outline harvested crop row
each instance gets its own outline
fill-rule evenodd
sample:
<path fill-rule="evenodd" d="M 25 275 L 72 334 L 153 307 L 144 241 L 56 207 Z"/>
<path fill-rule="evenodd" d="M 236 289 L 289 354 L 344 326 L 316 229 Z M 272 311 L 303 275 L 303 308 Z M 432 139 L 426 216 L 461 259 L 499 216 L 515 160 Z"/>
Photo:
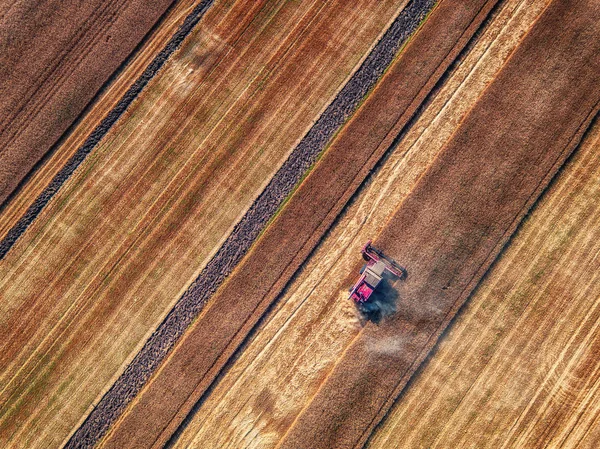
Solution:
<path fill-rule="evenodd" d="M 39 446 L 58 445 L 94 406 L 193 280 L 307 130 L 343 84 L 379 36 L 404 6 L 396 1 L 363 0 L 354 6 L 340 0 L 303 2 L 283 0 L 275 1 L 215 2 L 177 52 L 73 174 L 0 263 L 3 325 L 0 382 L 4 413 L 0 419 L 0 434 L 4 446 L 23 446 L 34 437 Z"/>
<path fill-rule="evenodd" d="M 149 440 L 160 446 L 171 435 L 263 313 L 265 309 L 276 297 L 319 240 L 364 178 L 439 79 L 479 26 L 495 3 L 481 1 L 461 2 L 462 9 L 451 1 L 444 1 L 437 8 L 348 125 L 341 133 L 257 244 L 255 248 L 202 312 L 199 318 L 154 378 L 136 399 L 108 438 L 107 447 L 122 447 L 137 441 Z M 390 115 L 373 114 L 373 110 L 386 110 Z M 427 50 L 430 57 L 423 63 L 422 54 Z M 255 276 L 259 266 L 261 277 Z M 194 366 L 193 371 L 184 367 Z"/>
<path fill-rule="evenodd" d="M 15 2 L 5 7 L 0 22 L 2 52 L 0 56 L 0 175 L 0 204 L 2 204 L 32 168 L 69 128 L 96 94 L 166 11 L 173 0 L 154 0 L 150 2 L 115 0 L 109 2 L 95 1 L 88 2 L 47 0 L 42 2 L 36 1 Z"/>
<path fill-rule="evenodd" d="M 202 399 L 175 439 L 173 448 L 196 447 L 210 448 L 227 447 L 252 447 L 273 448 L 283 436 L 295 418 L 308 403 L 327 374 L 361 328 L 355 308 L 348 299 L 348 288 L 355 281 L 360 250 L 367 240 L 380 233 L 386 222 L 451 135 L 485 88 L 490 83 L 545 5 L 546 0 L 531 1 L 511 0 L 503 3 L 462 60 L 446 79 L 438 91 L 405 133 L 400 141 L 361 189 L 276 303 L 235 359 L 206 397 Z"/>
<path fill-rule="evenodd" d="M 600 106 L 600 7 L 593 1 L 555 0 L 545 11 L 443 150 L 377 238 L 377 244 L 408 268 L 407 280 L 397 284 L 399 313 L 377 326 L 367 325 L 346 352 L 279 446 L 283 448 L 334 447 L 354 447 L 363 445 L 375 426 L 384 416 L 450 321 L 478 283 L 529 209 L 578 143 Z M 378 344 L 391 343 L 393 350 L 377 350 Z"/>
<path fill-rule="evenodd" d="M 467 303 L 429 360 L 376 431 L 369 448 L 408 447 L 599 447 L 600 437 L 597 421 L 600 402 L 599 366 L 600 280 L 600 126 L 598 119 L 591 131 L 515 236 L 506 250 Z"/>

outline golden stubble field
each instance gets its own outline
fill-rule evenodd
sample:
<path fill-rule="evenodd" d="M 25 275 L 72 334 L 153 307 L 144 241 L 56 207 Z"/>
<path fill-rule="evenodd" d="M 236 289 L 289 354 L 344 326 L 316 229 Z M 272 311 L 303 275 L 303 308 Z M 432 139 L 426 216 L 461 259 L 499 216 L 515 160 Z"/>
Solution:
<path fill-rule="evenodd" d="M 373 448 L 396 447 L 598 447 L 599 396 L 600 294 L 598 276 L 600 265 L 600 203 L 600 125 L 597 121 L 580 147 L 535 208 L 504 253 L 480 285 L 432 356 L 390 413 L 369 444 Z"/>
<path fill-rule="evenodd" d="M 293 148 L 406 2 L 362 0 L 356 5 L 340 0 L 298 2 L 290 1 L 218 0 L 184 44 L 0 263 L 0 442 L 3 447 L 51 447 L 64 443 L 110 386 L 217 249 Z M 598 221 L 600 217 L 600 125 L 596 122 L 481 282 L 432 353 L 368 440 L 367 447 L 598 447 L 600 314 Z M 504 0 L 466 53 L 426 103 L 406 133 L 349 204 L 275 304 L 170 441 L 170 447 L 292 447 L 297 442 L 335 441 L 336 425 L 315 418 L 333 409 L 322 398 L 333 397 L 349 423 L 362 406 L 369 415 L 366 393 L 347 405 L 334 394 L 347 386 L 335 381 L 363 362 L 348 356 L 360 338 L 367 353 L 409 358 L 411 352 L 394 338 L 378 338 L 374 323 L 365 324 L 347 297 L 364 241 L 385 234 L 404 200 L 410 197 L 455 136 L 520 44 L 551 0 Z M 59 150 L 41 168 L 0 217 L 0 232 L 3 236 L 161 46 L 194 3 L 180 2 L 147 44 Z M 315 422 L 326 431 L 311 435 Z M 559 10 L 570 1 L 554 0 Z M 177 419 L 160 425 L 178 427 Z M 122 439 L 102 443 L 116 447 Z M 353 382 L 368 372 L 348 377 Z M 151 439 L 135 443 L 150 447 Z"/>

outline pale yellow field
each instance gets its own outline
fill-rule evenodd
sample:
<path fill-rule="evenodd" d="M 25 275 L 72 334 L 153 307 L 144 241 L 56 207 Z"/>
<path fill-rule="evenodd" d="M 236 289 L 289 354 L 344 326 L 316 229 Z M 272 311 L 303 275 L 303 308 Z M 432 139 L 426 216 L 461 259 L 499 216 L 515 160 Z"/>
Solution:
<path fill-rule="evenodd" d="M 347 299 L 347 289 L 355 279 L 352 268 L 360 256 L 360 249 L 365 241 L 376 236 L 383 227 L 388 217 L 410 190 L 433 158 L 449 138 L 463 117 L 495 75 L 547 2 L 508 1 L 468 55 L 448 80 L 380 170 L 343 216 L 302 270 L 271 314 L 187 425 L 174 446 L 204 448 L 275 447 L 304 406 L 308 404 L 318 387 L 360 329 L 360 323 L 353 306 Z M 375 351 L 394 349 L 385 342 L 373 342 Z"/>
<path fill-rule="evenodd" d="M 572 159 L 564 168 L 460 314 L 432 357 L 400 399 L 370 442 L 370 448 L 533 447 L 597 448 L 600 444 L 600 357 L 600 202 L 600 123 L 596 123 Z"/>
<path fill-rule="evenodd" d="M 178 53 L 169 62 L 0 263 L 0 331 L 2 351 L 0 357 L 0 446 L 5 447 L 47 447 L 61 444 L 105 392 L 200 270 L 293 148 L 406 2 L 397 0 L 348 2 L 342 0 L 297 2 L 290 0 L 233 2 L 217 0 Z M 46 167 L 50 176 L 59 159 Z M 15 211 L 28 202 L 16 202 Z M 23 193 L 29 197 L 36 187 Z"/>

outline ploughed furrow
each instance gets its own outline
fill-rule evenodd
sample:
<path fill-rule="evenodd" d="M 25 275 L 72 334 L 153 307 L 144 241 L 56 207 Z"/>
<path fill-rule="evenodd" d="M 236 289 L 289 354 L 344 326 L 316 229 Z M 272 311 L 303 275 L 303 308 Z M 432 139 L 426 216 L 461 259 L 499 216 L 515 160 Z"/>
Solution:
<path fill-rule="evenodd" d="M 368 445 L 373 448 L 402 447 L 599 447 L 600 441 L 598 432 L 600 349 L 600 202 L 600 124 L 597 120 L 590 132 L 514 237 L 508 247 L 477 289 L 439 344 L 434 355 L 421 370 L 387 416 Z"/>
<path fill-rule="evenodd" d="M 351 447 L 362 446 L 454 316 L 502 249 L 526 213 L 579 142 L 600 106 L 600 6 L 594 1 L 555 0 L 545 10 L 497 76 L 465 118 L 459 128 L 388 222 L 375 243 L 408 269 L 406 281 L 396 283 L 398 313 L 378 325 L 368 324 L 357 336 L 278 447 Z"/>
<path fill-rule="evenodd" d="M 342 0 L 304 2 L 239 0 L 234 2 L 218 1 L 209 8 L 184 42 L 66 182 L 0 262 L 1 330 L 0 381 L 0 439 L 3 447 L 44 447 L 60 444 L 93 409 L 205 265 L 301 139 L 405 5 L 395 0 L 363 0 L 352 5 Z M 95 432 L 76 434 L 69 443 L 78 447 L 95 443 L 110 421 L 90 421 Z M 124 388 L 128 395 L 140 384 L 131 382 Z"/>
<path fill-rule="evenodd" d="M 389 217 L 415 184 L 432 159 L 448 140 L 462 119 L 497 73 L 546 4 L 545 0 L 530 2 L 512 0 L 504 3 L 479 35 L 475 43 L 448 76 L 437 92 L 427 103 L 401 139 L 361 189 L 291 283 L 230 366 L 203 400 L 197 405 L 172 442 L 174 448 L 275 447 L 295 418 L 308 403 L 327 374 L 361 328 L 361 323 L 351 302 L 347 300 L 348 288 L 356 278 L 356 264 L 362 244 L 381 231 Z M 399 443 L 390 447 L 404 447 Z"/>
<path fill-rule="evenodd" d="M 154 0 L 150 2 L 117 0 L 88 2 L 47 0 L 42 2 L 25 1 L 8 4 L 0 20 L 0 39 L 2 50 L 0 57 L 0 187 L 0 205 L 4 202 L 32 168 L 69 128 L 111 76 L 137 47 L 169 7 L 173 0 Z"/>
<path fill-rule="evenodd" d="M 166 442 L 241 343 L 268 306 L 277 296 L 320 239 L 373 166 L 381 157 L 401 128 L 405 125 L 451 63 L 455 59 L 496 2 L 474 1 L 456 3 L 444 0 L 434 11 L 358 111 L 332 143 L 322 158 L 256 244 L 254 248 L 202 311 L 199 317 L 158 371 L 136 398 L 105 440 L 107 447 L 124 447 L 143 440 L 160 447 Z M 373 114 L 374 110 L 386 110 L 390 115 Z M 427 50 L 430 57 L 423 62 L 422 54 Z"/>

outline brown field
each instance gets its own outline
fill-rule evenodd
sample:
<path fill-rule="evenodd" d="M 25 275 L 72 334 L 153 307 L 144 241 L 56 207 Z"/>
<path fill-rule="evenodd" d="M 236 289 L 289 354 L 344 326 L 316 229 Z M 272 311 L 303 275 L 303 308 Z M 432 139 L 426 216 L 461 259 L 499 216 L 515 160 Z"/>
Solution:
<path fill-rule="evenodd" d="M 132 55 L 131 59 L 118 76 L 95 98 L 93 103 L 72 132 L 65 136 L 64 140 L 59 147 L 59 151 L 55 151 L 40 163 L 39 168 L 31 173 L 29 179 L 20 188 L 17 195 L 5 204 L 0 217 L 0 239 L 4 239 L 7 233 L 19 220 L 52 179 L 83 144 L 92 131 L 99 126 L 108 111 L 113 109 L 132 84 L 142 73 L 147 66 L 168 41 L 199 0 L 178 0 L 168 11 L 162 19 L 160 25 L 148 37 L 139 50 Z"/>
<path fill-rule="evenodd" d="M 19 183 L 78 117 L 102 86 L 150 30 L 173 0 L 129 1 L 118 0 L 112 2 L 63 0 L 29 1 L 5 2 L 0 8 L 0 90 L 2 94 L 0 101 L 0 205 L 4 202 Z"/>
<path fill-rule="evenodd" d="M 505 252 L 477 289 L 428 362 L 403 394 L 369 444 L 373 448 L 400 447 L 574 447 L 589 448 L 598 447 L 599 389 L 598 381 L 599 351 L 600 244 L 600 123 L 596 123 L 580 147 L 513 239 Z"/>
<path fill-rule="evenodd" d="M 137 44 L 159 7 L 146 11 L 135 43 L 120 18 L 136 10 L 138 3 L 80 7 L 81 17 L 90 17 L 78 38 L 68 26 L 36 61 L 26 61 L 36 50 L 24 40 L 22 56 L 7 55 L 16 72 L 0 71 L 0 82 L 25 70 L 42 74 L 17 84 L 0 106 L 24 105 L 20 113 L 0 123 L 0 143 L 9 141 L 12 149 L 0 155 L 0 196 L 3 174 L 18 183 L 17 165 L 25 174 L 36 158 L 6 163 L 23 142 L 35 143 L 42 125 L 51 130 L 38 147 L 41 156 L 78 115 L 80 121 L 3 208 L 0 219 L 0 269 L 0 447 L 208 448 L 501 447 L 599 447 L 600 386 L 599 238 L 600 202 L 600 6 L 593 0 L 441 0 L 384 73 L 372 71 L 376 85 L 343 125 L 324 115 L 336 135 L 281 208 L 274 212 L 285 195 L 268 196 L 274 181 L 295 185 L 283 173 L 302 147 L 308 131 L 332 135 L 314 123 L 340 91 L 364 75 L 355 72 L 389 26 L 413 27 L 420 21 L 427 1 L 385 0 L 215 0 L 177 50 L 13 245 L 9 233 L 73 156 L 174 35 L 199 0 L 177 1 L 118 75 L 81 117 L 81 111 L 108 75 L 85 68 L 86 61 Z M 360 247 L 369 239 L 408 269 L 408 277 L 382 286 L 377 297 L 383 316 L 367 318 L 346 298 L 361 266 Z M 66 10 L 57 9 L 29 39 L 42 42 L 45 30 L 57 27 Z M 16 21 L 22 4 L 0 7 L 7 25 Z M 253 210 L 263 210 L 254 231 L 240 231 Z M 221 272 L 216 293 L 193 293 Z M 73 89 L 87 76 L 97 80 L 78 96 Z M 30 22 L 8 42 L 15 47 L 33 26 Z M 57 112 L 71 96 L 74 118 Z M 221 252 L 234 252 L 243 246 L 241 259 L 219 259 Z M 121 32 L 103 46 L 98 44 L 116 26 Z M 191 322 L 170 322 L 183 309 Z M 73 50 L 57 59 L 58 44 Z M 265 213 L 261 201 L 275 205 Z"/>
<path fill-rule="evenodd" d="M 63 441 L 118 375 L 202 267 L 298 141 L 400 9 L 404 2 L 366 0 L 351 6 L 343 1 L 315 2 L 216 2 L 179 52 L 169 62 L 0 263 L 2 357 L 0 378 L 3 412 L 0 421 L 0 434 L 3 447 L 46 447 Z"/>
<path fill-rule="evenodd" d="M 545 1 L 532 2 L 527 8 L 517 0 L 505 4 L 469 53 L 434 98 L 365 189 L 348 209 L 302 270 L 237 360 L 200 407 L 177 441 L 174 447 L 275 447 L 294 419 L 309 402 L 323 380 L 361 328 L 361 324 L 351 303 L 346 300 L 348 287 L 353 282 L 359 250 L 367 239 L 380 233 L 390 215 L 412 188 L 432 159 L 448 140 L 458 124 L 499 70 L 522 36 L 545 5 Z"/>
<path fill-rule="evenodd" d="M 472 35 L 477 27 L 470 26 L 474 20 L 484 20 L 478 14 L 485 2 L 472 2 L 459 14 L 454 14 L 452 22 L 448 20 L 448 11 L 454 11 L 454 2 L 446 2 L 434 13 L 397 62 L 391 67 L 378 87 L 333 144 L 256 246 L 251 254 L 206 308 L 156 376 L 139 396 L 106 440 L 106 447 L 122 447 L 148 440 L 158 447 L 167 440 L 253 326 L 318 240 L 346 201 L 344 196 L 356 189 L 374 162 L 367 160 L 379 158 L 390 142 L 385 143 L 388 131 L 406 122 L 430 88 L 453 60 L 446 55 L 457 54 L 468 39 L 463 33 L 466 28 Z M 437 53 L 429 59 L 427 65 L 415 66 L 413 62 L 425 46 L 432 45 L 432 36 L 437 36 L 439 45 Z M 407 85 L 404 92 L 398 92 L 398 80 L 404 78 L 410 70 L 418 70 L 413 75 L 414 84 Z M 384 106 L 390 114 L 375 116 L 382 121 L 373 121 L 373 110 L 380 110 Z M 445 21 L 446 26 L 438 27 L 438 20 Z M 170 397 L 167 402 L 159 398 Z M 363 139 L 368 132 L 369 140 Z M 415 98 L 416 106 L 410 103 Z M 448 34 L 439 32 L 446 29 Z"/>
<path fill-rule="evenodd" d="M 529 209 L 576 146 L 600 107 L 600 92 L 596 87 L 600 81 L 600 7 L 593 2 L 556 1 L 549 5 L 463 121 L 453 136 L 394 214 L 375 242 L 391 256 L 403 262 L 409 274 L 405 281 L 396 283 L 398 312 L 379 325 L 369 324 L 357 336 L 278 446 L 293 448 L 363 446 L 374 428 L 384 416 L 457 311 L 471 293 Z M 384 342 L 391 346 L 381 350 L 377 347 Z"/>

